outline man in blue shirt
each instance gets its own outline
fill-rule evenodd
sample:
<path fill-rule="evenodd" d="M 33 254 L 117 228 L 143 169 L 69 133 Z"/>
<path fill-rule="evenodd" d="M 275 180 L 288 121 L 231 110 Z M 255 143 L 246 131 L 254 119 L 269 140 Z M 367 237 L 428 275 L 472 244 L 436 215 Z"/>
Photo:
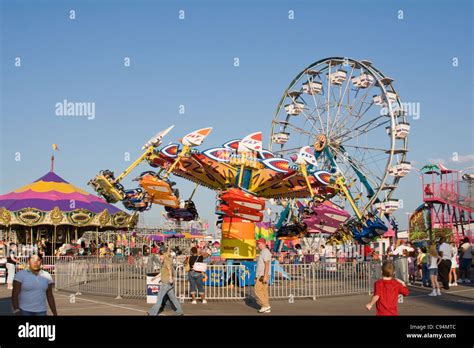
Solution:
<path fill-rule="evenodd" d="M 13 283 L 12 302 L 13 312 L 15 315 L 32 316 L 45 316 L 47 313 L 47 308 L 46 301 L 47 301 L 54 316 L 58 315 L 57 314 L 52 288 L 54 283 L 51 275 L 47 272 L 41 269 L 42 259 L 42 255 L 32 255 L 29 259 L 29 267 L 21 271 L 16 274 Z"/>

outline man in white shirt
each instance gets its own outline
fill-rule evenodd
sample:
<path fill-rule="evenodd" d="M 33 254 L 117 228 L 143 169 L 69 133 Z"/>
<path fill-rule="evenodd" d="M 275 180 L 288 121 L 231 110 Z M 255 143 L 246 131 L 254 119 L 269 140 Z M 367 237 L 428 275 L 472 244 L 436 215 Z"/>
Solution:
<path fill-rule="evenodd" d="M 271 257 L 271 251 L 267 248 L 265 238 L 261 238 L 257 241 L 257 245 L 260 250 L 260 254 L 257 260 L 256 276 L 255 283 L 255 295 L 257 302 L 261 307 L 258 313 L 271 313 L 271 308 L 269 304 L 268 286 L 269 280 Z"/>
<path fill-rule="evenodd" d="M 399 246 L 393 251 L 392 255 L 395 256 L 402 256 L 404 251 L 405 250 L 407 250 L 409 252 L 413 252 L 414 250 L 415 249 L 411 247 L 406 245 L 404 241 L 401 241 Z"/>
<path fill-rule="evenodd" d="M 451 267 L 452 262 L 451 261 L 451 256 L 452 258 L 451 251 L 452 253 L 451 247 L 446 241 L 446 237 L 441 237 L 440 240 L 439 252 L 442 256 L 442 260 L 438 266 L 438 273 L 444 289 L 449 290 L 449 274 Z"/>
<path fill-rule="evenodd" d="M 41 269 L 42 259 L 41 255 L 32 255 L 29 259 L 29 267 L 21 271 L 16 274 L 13 283 L 12 302 L 13 312 L 15 315 L 32 316 L 45 316 L 47 313 L 47 308 L 46 301 L 47 301 L 54 316 L 58 315 L 57 314 L 52 288 L 54 283 L 51 275 L 47 272 Z"/>

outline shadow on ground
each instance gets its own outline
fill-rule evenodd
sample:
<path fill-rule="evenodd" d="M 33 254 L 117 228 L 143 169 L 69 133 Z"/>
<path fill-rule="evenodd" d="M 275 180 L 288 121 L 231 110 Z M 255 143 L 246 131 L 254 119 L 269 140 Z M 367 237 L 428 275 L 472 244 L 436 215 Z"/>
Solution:
<path fill-rule="evenodd" d="M 248 306 L 255 309 L 260 309 L 260 307 L 256 301 L 253 297 L 247 297 L 246 299 L 245 297 L 244 303 Z"/>

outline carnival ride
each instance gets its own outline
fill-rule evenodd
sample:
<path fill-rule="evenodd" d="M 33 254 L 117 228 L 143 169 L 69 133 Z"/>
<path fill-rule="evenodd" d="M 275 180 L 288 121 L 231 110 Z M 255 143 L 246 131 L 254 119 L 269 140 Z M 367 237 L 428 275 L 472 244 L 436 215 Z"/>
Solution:
<path fill-rule="evenodd" d="M 410 230 L 432 230 L 436 228 L 446 228 L 452 230 L 454 239 L 457 245 L 464 237 L 472 238 L 472 225 L 474 222 L 474 203 L 473 194 L 474 174 L 465 174 L 460 178 L 461 171 L 449 169 L 441 164 L 426 164 L 420 171 L 422 181 L 423 195 L 423 204 L 418 207 L 410 216 Z"/>
<path fill-rule="evenodd" d="M 304 69 L 294 78 L 286 89 L 278 105 L 273 121 L 270 142 L 270 150 L 277 155 L 286 156 L 297 153 L 302 146 L 311 146 L 320 167 L 329 170 L 336 189 L 335 195 L 325 198 L 336 205 L 336 208 L 346 212 L 352 210 L 355 216 L 339 226 L 349 228 L 354 238 L 361 243 L 365 243 L 388 230 L 380 217 L 385 216 L 391 225 L 396 225 L 391 214 L 399 208 L 399 202 L 392 196 L 399 182 L 411 170 L 411 164 L 406 161 L 407 147 L 407 140 L 410 129 L 402 103 L 392 84 L 393 80 L 385 75 L 370 62 L 341 57 L 331 57 L 315 62 Z M 295 209 L 296 204 L 288 204 L 280 216 L 280 220 L 277 225 L 283 225 Z M 332 222 L 324 221 L 325 232 L 338 234 L 344 239 L 348 230 L 327 231 Z M 316 225 L 317 220 L 305 217 L 303 221 Z M 316 209 L 327 209 L 316 200 Z M 335 214 L 342 219 L 344 215 Z"/>
<path fill-rule="evenodd" d="M 388 230 L 381 217 L 388 218 L 398 208 L 398 201 L 391 198 L 400 179 L 410 171 L 410 164 L 406 162 L 407 138 L 410 129 L 399 97 L 392 86 L 392 80 L 384 75 L 369 62 L 335 57 L 318 61 L 300 72 L 286 90 L 278 105 L 271 132 L 270 150 L 263 149 L 261 132 L 255 132 L 241 139 L 232 140 L 220 146 L 201 151 L 197 149 L 213 129 L 205 128 L 187 134 L 181 140 L 158 149 L 164 137 L 173 126 L 159 133 L 142 148 L 146 151 L 116 179 L 109 170 L 100 172 L 89 184 L 110 203 L 122 201 L 129 210 L 147 211 L 153 203 L 163 205 L 170 216 L 191 217 L 197 213 L 190 199 L 185 208 L 179 208 L 179 197 L 168 178 L 172 174 L 218 192 L 216 214 L 220 215 L 222 233 L 221 256 L 226 259 L 254 259 L 256 248 L 254 223 L 262 221 L 266 200 L 273 199 L 284 205 L 277 227 L 281 239 L 315 233 L 341 235 L 345 238 L 354 237 L 359 243 L 366 243 Z M 145 172 L 137 179 L 140 188 L 126 191 L 119 182 L 144 160 L 159 171 Z M 180 212 L 175 209 L 185 209 L 187 214 L 172 215 Z M 353 218 L 347 211 L 350 207 L 354 213 Z"/>

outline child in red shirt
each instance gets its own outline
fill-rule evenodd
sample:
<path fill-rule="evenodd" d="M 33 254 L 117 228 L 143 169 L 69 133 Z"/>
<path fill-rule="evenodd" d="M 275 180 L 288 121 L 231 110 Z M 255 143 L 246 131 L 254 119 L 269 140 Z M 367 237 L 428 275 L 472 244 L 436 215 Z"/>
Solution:
<path fill-rule="evenodd" d="M 398 303 L 398 295 L 408 296 L 409 292 L 403 281 L 393 278 L 395 271 L 393 263 L 389 261 L 385 261 L 382 266 L 382 272 L 383 278 L 376 281 L 374 285 L 374 294 L 370 303 L 365 306 L 370 311 L 373 305 L 376 304 L 376 316 L 398 316 L 398 310 L 397 305 Z"/>

